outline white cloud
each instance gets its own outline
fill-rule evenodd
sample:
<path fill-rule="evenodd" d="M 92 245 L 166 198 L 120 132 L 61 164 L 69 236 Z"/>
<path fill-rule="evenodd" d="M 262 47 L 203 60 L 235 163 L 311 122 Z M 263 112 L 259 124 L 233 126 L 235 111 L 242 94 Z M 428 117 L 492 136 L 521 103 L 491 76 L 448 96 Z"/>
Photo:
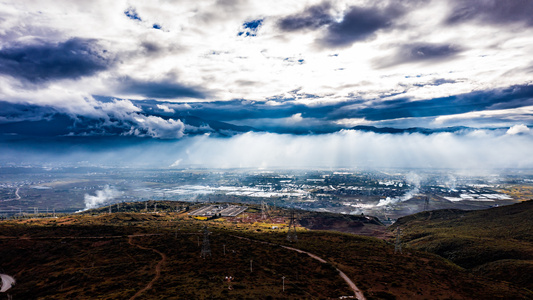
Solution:
<path fill-rule="evenodd" d="M 141 115 L 133 102 L 117 101 L 103 104 L 94 99 L 93 95 L 135 99 L 153 98 L 144 93 L 120 89 L 121 79 L 134 78 L 135 82 L 172 83 L 185 87 L 200 87 L 210 95 L 204 99 L 173 98 L 162 92 L 155 100 L 166 101 L 156 107 L 168 113 L 175 112 L 171 101 L 209 101 L 241 99 L 264 102 L 279 107 L 284 99 L 310 106 L 322 103 L 353 102 L 355 108 L 378 105 L 381 101 L 408 98 L 416 101 L 530 83 L 533 46 L 533 27 L 501 24 L 496 26 L 471 22 L 445 26 L 444 22 L 451 10 L 451 1 L 425 1 L 411 5 L 405 14 L 397 18 L 390 30 L 379 31 L 374 39 L 354 43 L 344 48 L 317 49 L 316 41 L 324 35 L 324 28 L 302 32 L 283 32 L 277 25 L 280 18 L 296 14 L 322 1 L 251 0 L 217 1 L 210 0 L 154 1 L 119 0 L 110 2 L 102 0 L 88 1 L 8 1 L 0 2 L 0 50 L 38 40 L 59 43 L 74 37 L 95 40 L 115 60 L 105 70 L 77 79 L 63 79 L 40 85 L 29 85 L 7 75 L 0 74 L 0 98 L 4 101 L 53 106 L 72 115 L 88 115 L 106 118 L 117 116 L 134 124 L 129 133 L 164 138 L 182 137 L 184 125 L 178 120 L 169 120 Z M 518 108 L 480 111 L 437 117 L 431 125 L 480 125 L 496 118 L 500 121 L 489 125 L 529 124 L 533 113 L 532 105 Z M 402 45 L 416 43 L 455 45 L 461 50 L 453 58 L 436 61 L 414 61 L 379 69 L 374 62 L 394 56 Z M 318 124 L 321 120 L 291 111 L 292 117 L 273 119 L 269 124 L 304 127 L 308 124 Z M 355 5 L 374 5 L 372 1 L 339 1 L 332 1 L 332 12 L 334 20 L 341 21 L 345 12 Z M 237 36 L 245 21 L 264 20 L 255 37 Z M 361 118 L 343 118 L 335 123 L 341 126 L 369 124 L 380 125 Z M 409 126 L 416 126 L 420 118 L 407 118 L 388 121 L 399 127 L 409 122 Z M 143 21 L 132 20 L 123 13 L 133 7 Z M 265 124 L 265 120 L 246 120 L 241 125 Z M 442 84 L 432 84 L 439 79 L 447 80 Z M 151 28 L 155 24 L 161 25 L 161 29 Z"/>
<path fill-rule="evenodd" d="M 168 106 L 161 104 L 157 104 L 157 108 L 158 108 L 164 111 L 164 112 L 171 113 L 175 113 L 175 110 L 168 107 Z"/>
<path fill-rule="evenodd" d="M 228 168 L 235 167 L 329 167 L 373 168 L 402 167 L 427 168 L 455 168 L 460 170 L 502 168 L 533 167 L 533 158 L 530 154 L 533 144 L 533 138 L 529 135 L 507 135 L 503 133 L 487 131 L 483 136 L 477 133 L 463 134 L 442 133 L 429 135 L 413 134 L 396 135 L 346 130 L 334 134 L 302 136 L 258 133 L 249 133 L 226 139 L 211 138 L 207 136 L 196 137 L 183 141 L 184 150 L 175 153 L 176 161 L 180 160 L 180 166 L 193 165 Z M 411 180 L 416 186 L 416 177 Z"/>
<path fill-rule="evenodd" d="M 132 131 L 129 132 L 129 134 L 141 136 L 145 135 L 150 136 L 155 138 L 166 139 L 177 139 L 183 137 L 184 133 L 185 125 L 179 120 L 170 119 L 166 120 L 159 117 L 151 116 L 138 116 L 134 119 L 137 121 L 136 127 L 132 127 Z"/>
<path fill-rule="evenodd" d="M 533 115 L 533 106 L 525 106 L 521 107 L 508 109 L 493 110 L 475 111 L 461 114 L 449 115 L 440 116 L 435 118 L 434 122 L 437 124 L 442 124 L 457 120 L 487 119 L 495 118 L 499 118 L 506 119 L 510 121 L 530 120 Z"/>
<path fill-rule="evenodd" d="M 511 127 L 507 132 L 507 134 L 512 135 L 520 134 L 522 133 L 526 133 L 530 132 L 530 130 L 526 125 L 522 124 L 518 125 L 516 125 Z"/>
<path fill-rule="evenodd" d="M 374 122 L 366 120 L 365 118 L 343 118 L 345 119 L 340 119 L 335 121 L 335 123 L 339 125 L 348 127 L 352 127 L 360 125 L 369 125 L 373 123 L 375 123 Z"/>
<path fill-rule="evenodd" d="M 99 1 L 81 2 L 75 1 L 3 2 L 2 7 L 4 21 L 0 29 L 10 39 L 4 39 L 3 46 L 33 38 L 61 40 L 70 37 L 94 38 L 104 44 L 108 51 L 121 56 L 122 63 L 93 77 L 94 84 L 75 85 L 77 90 L 84 94 L 104 93 L 111 96 L 120 96 L 113 86 L 105 83 L 110 79 L 128 75 L 139 79 L 151 80 L 170 74 L 176 74 L 182 84 L 201 86 L 214 93 L 213 99 L 227 100 L 238 98 L 267 101 L 269 97 L 299 88 L 306 93 L 316 94 L 336 101 L 349 99 L 354 92 L 369 100 L 379 93 L 394 91 L 405 77 L 432 74 L 428 78 L 447 78 L 460 81 L 450 85 L 412 88 L 404 95 L 420 99 L 467 92 L 480 87 L 492 88 L 524 83 L 525 73 L 519 72 L 502 76 L 507 72 L 523 66 L 533 49 L 531 28 L 523 28 L 519 31 L 501 26 L 497 28 L 479 24 L 460 24 L 453 26 L 443 26 L 442 22 L 450 11 L 448 3 L 430 0 L 429 4 L 412 6 L 409 12 L 397 21 L 400 26 L 386 32 L 380 32 L 374 40 L 354 44 L 348 48 L 317 51 L 313 45 L 322 32 L 318 30 L 301 33 L 283 33 L 275 24 L 279 18 L 304 11 L 305 7 L 322 1 L 206 1 L 181 1 L 177 3 L 170 1 Z M 399 44 L 421 42 L 430 43 L 452 43 L 460 45 L 468 50 L 457 59 L 434 64 L 405 64 L 382 70 L 375 70 L 372 63 L 374 59 L 390 55 Z M 244 37 L 236 35 L 244 22 L 261 18 L 265 20 L 254 37 Z M 368 5 L 365 1 L 334 1 L 333 9 L 338 19 L 352 5 Z M 130 20 L 123 12 L 130 7 L 134 7 L 143 21 Z M 141 44 L 150 42 L 155 52 L 145 53 Z M 286 58 L 304 59 L 304 64 L 287 64 Z M 245 87 L 236 84 L 244 80 L 260 84 Z M 71 89 L 71 82 L 57 83 L 64 89 Z M 367 86 L 352 87 L 354 83 L 367 81 Z M 152 29 L 153 24 L 161 24 L 162 30 Z"/>

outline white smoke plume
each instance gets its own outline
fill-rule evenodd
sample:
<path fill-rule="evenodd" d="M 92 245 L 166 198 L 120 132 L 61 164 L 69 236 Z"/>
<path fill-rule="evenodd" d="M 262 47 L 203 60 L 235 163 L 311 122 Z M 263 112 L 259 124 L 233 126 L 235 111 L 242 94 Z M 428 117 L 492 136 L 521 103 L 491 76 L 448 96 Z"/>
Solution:
<path fill-rule="evenodd" d="M 421 184 L 421 177 L 415 173 L 411 172 L 407 174 L 405 179 L 411 188 L 407 193 L 402 196 L 393 198 L 388 197 L 385 199 L 381 199 L 377 205 L 378 206 L 383 206 L 392 205 L 401 202 L 406 201 L 410 199 L 415 195 L 419 193 Z"/>
<path fill-rule="evenodd" d="M 87 194 L 84 195 L 85 209 L 83 210 L 86 210 L 96 208 L 100 205 L 113 199 L 121 195 L 123 193 L 106 185 L 103 190 L 100 190 L 96 191 L 96 195 L 95 196 Z"/>
<path fill-rule="evenodd" d="M 451 174 L 448 174 L 448 177 L 446 181 L 445 182 L 446 187 L 451 191 L 456 189 L 457 183 L 456 177 Z"/>

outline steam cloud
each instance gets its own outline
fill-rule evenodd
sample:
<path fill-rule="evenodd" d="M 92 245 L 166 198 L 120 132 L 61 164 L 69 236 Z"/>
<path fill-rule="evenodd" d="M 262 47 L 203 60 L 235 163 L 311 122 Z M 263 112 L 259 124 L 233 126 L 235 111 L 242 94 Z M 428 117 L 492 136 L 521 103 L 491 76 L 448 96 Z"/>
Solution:
<path fill-rule="evenodd" d="M 96 208 L 100 205 L 113 199 L 121 195 L 123 193 L 106 185 L 103 190 L 100 190 L 96 191 L 96 195 L 95 196 L 87 194 L 84 195 L 85 209 L 83 210 L 86 210 Z"/>
<path fill-rule="evenodd" d="M 420 188 L 421 184 L 421 177 L 415 173 L 411 172 L 406 176 L 405 181 L 412 187 L 407 193 L 400 197 L 398 197 L 392 198 L 388 197 L 385 199 L 381 199 L 377 205 L 378 206 L 386 206 L 396 204 L 400 202 L 406 201 L 410 199 L 415 195 L 419 193 Z"/>

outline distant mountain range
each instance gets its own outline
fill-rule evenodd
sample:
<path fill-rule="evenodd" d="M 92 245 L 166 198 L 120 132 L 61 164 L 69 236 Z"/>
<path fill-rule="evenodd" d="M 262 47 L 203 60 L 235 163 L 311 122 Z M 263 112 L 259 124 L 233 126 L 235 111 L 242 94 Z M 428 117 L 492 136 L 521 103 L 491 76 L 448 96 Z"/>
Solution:
<path fill-rule="evenodd" d="M 102 120 L 83 117 L 78 117 L 76 120 L 64 114 L 55 113 L 45 119 L 37 120 L 24 120 L 0 124 L 0 135 L 27 137 L 47 137 L 70 136 L 113 136 L 120 135 L 129 129 L 123 126 L 119 126 L 112 124 L 107 124 Z M 230 136 L 239 133 L 254 131 L 262 131 L 255 128 L 247 126 L 240 126 L 218 121 L 207 120 L 192 116 L 177 117 L 186 125 L 185 133 L 190 135 L 210 133 L 215 133 L 224 136 Z"/>
<path fill-rule="evenodd" d="M 382 133 L 394 134 L 411 133 L 432 134 L 437 133 L 448 132 L 452 132 L 469 131 L 476 129 L 468 127 L 462 126 L 449 127 L 441 128 L 436 128 L 432 129 L 428 128 L 413 127 L 409 128 L 402 128 L 382 127 L 366 126 L 360 125 L 362 126 L 355 126 L 350 129 L 369 132 Z"/>
<path fill-rule="evenodd" d="M 82 136 L 99 137 L 122 136 L 136 136 L 130 132 L 135 125 L 123 120 L 114 120 L 108 121 L 101 119 L 79 116 L 74 118 L 66 114 L 56 112 L 49 114 L 39 120 L 30 119 L 0 124 L 0 136 L 7 137 L 11 139 L 39 137 L 55 137 Z M 309 128 L 308 130 L 284 128 L 270 128 L 262 129 L 249 126 L 235 125 L 230 123 L 205 119 L 194 116 L 171 116 L 155 115 L 163 119 L 178 119 L 185 124 L 184 134 L 188 135 L 213 134 L 224 137 L 247 132 L 267 132 L 304 135 L 309 134 L 324 134 L 336 132 L 344 128 L 339 127 Z M 472 131 L 478 129 L 462 126 L 439 128 L 423 128 L 419 127 L 403 128 L 364 126 L 356 126 L 347 129 L 384 134 L 394 134 L 417 133 L 427 135 L 446 132 L 455 133 Z M 495 130 L 495 128 L 483 128 L 487 130 Z"/>

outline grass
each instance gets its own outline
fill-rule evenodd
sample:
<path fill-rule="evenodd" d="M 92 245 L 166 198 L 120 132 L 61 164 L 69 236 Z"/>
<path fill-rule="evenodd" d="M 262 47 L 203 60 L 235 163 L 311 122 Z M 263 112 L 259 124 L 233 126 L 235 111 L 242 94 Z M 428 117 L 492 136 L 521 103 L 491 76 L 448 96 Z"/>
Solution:
<path fill-rule="evenodd" d="M 508 284 L 475 276 L 464 269 L 436 255 L 406 248 L 403 254 L 394 254 L 394 245 L 375 238 L 325 231 L 298 230 L 298 243 L 288 243 L 284 230 L 272 230 L 260 224 L 234 224 L 218 220 L 199 221 L 183 213 L 176 213 L 176 203 L 168 203 L 168 212 L 143 213 L 144 205 L 134 204 L 120 204 L 126 212 L 105 214 L 106 209 L 52 219 L 13 220 L 0 222 L 0 254 L 4 271 L 16 277 L 18 283 L 10 292 L 15 299 L 128 299 L 153 279 L 155 266 L 162 257 L 150 249 L 156 249 L 167 256 L 160 278 L 151 289 L 138 299 L 327 299 L 353 294 L 334 268 L 339 268 L 347 274 L 365 294 L 370 299 L 498 299 L 498 295 L 505 295 L 505 299 L 527 299 L 532 294 Z M 328 262 L 322 263 L 306 255 L 277 246 L 239 239 L 235 235 L 289 246 L 312 252 Z M 205 259 L 200 258 L 201 230 L 206 223 L 209 227 L 212 256 Z M 133 242 L 149 249 L 141 249 L 128 243 L 128 235 L 154 234 L 134 237 Z M 236 278 L 230 283 L 223 280 L 227 275 Z M 166 204 L 157 202 L 157 207 L 163 210 Z M 285 277 L 285 291 L 282 290 L 282 277 Z"/>
<path fill-rule="evenodd" d="M 403 231 L 402 240 L 410 247 L 424 251 L 432 252 L 450 260 L 460 266 L 470 270 L 477 274 L 500 280 L 512 282 L 533 291 L 533 280 L 530 280 L 533 273 L 533 201 L 526 201 L 518 204 L 478 211 L 445 210 L 421 213 L 399 219 L 397 223 L 390 229 L 394 230 L 399 225 Z M 519 274 L 529 274 L 524 276 Z"/>

